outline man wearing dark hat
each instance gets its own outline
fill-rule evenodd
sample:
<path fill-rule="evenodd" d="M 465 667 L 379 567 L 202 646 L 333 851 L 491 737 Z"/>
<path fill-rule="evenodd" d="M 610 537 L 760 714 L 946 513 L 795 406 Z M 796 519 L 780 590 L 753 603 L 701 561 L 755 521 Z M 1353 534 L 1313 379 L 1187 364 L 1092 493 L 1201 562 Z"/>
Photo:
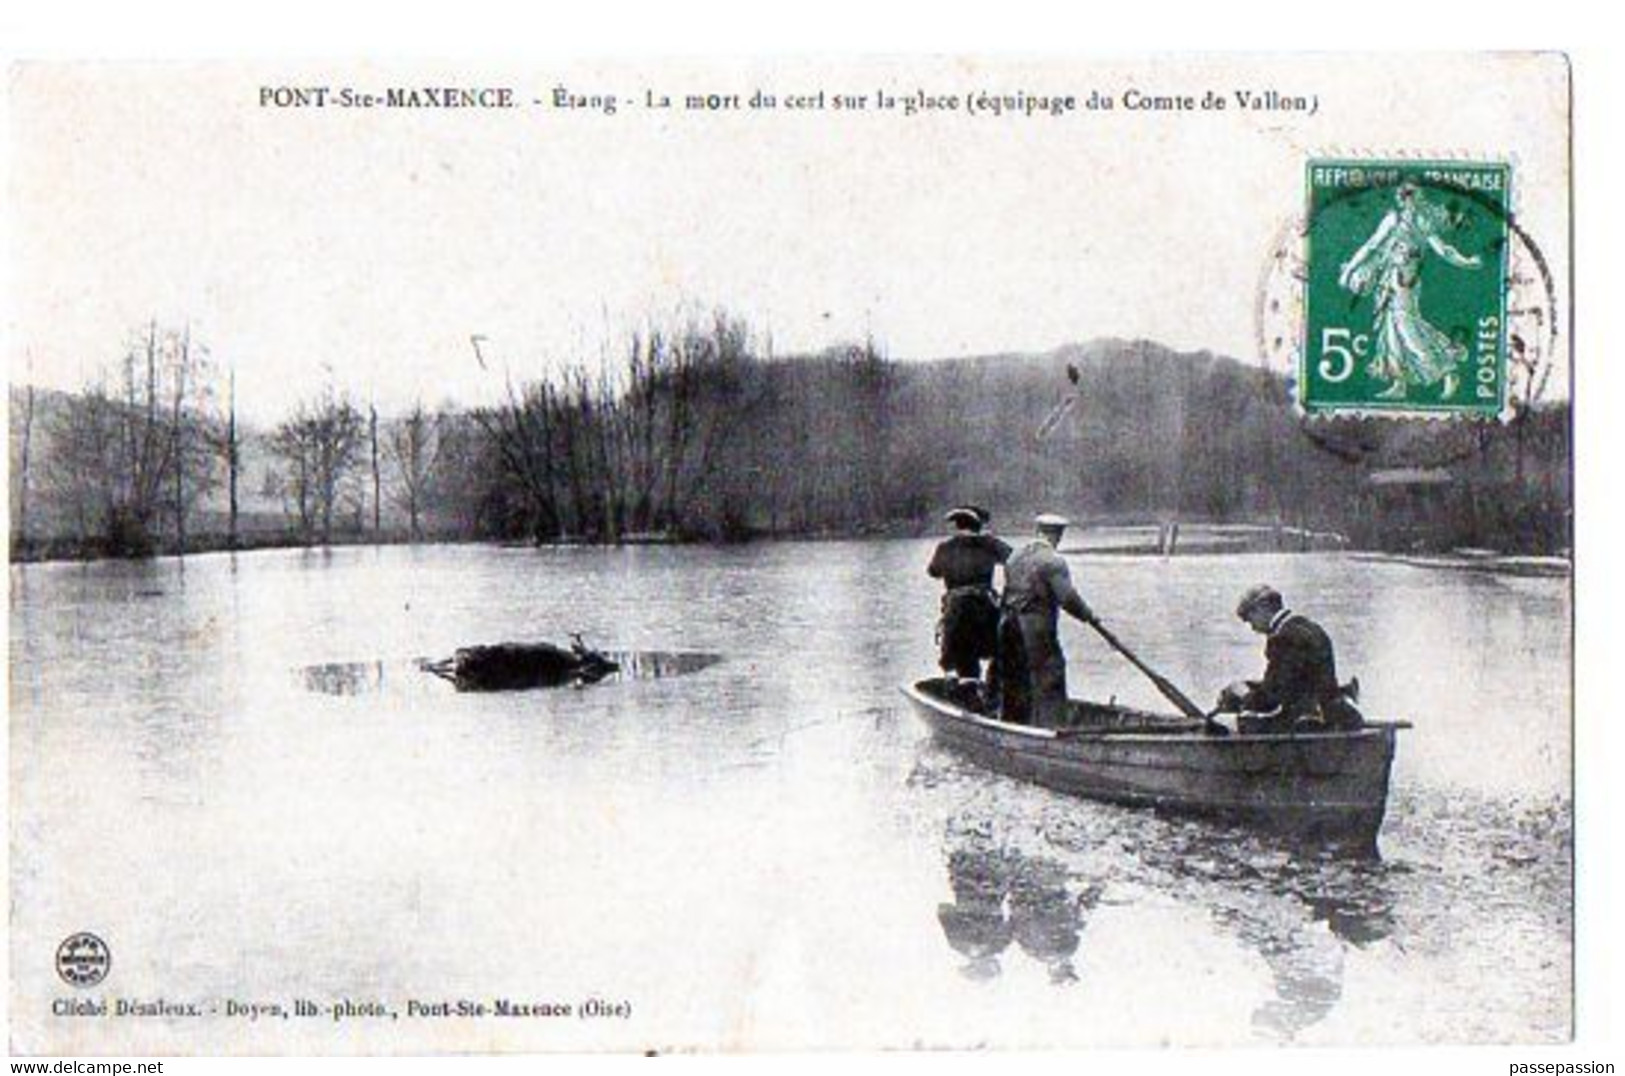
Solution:
<path fill-rule="evenodd" d="M 947 512 L 945 517 L 955 528 L 955 533 L 936 547 L 927 569 L 929 575 L 942 580 L 945 588 L 939 630 L 940 642 L 939 665 L 944 671 L 968 680 L 980 680 L 983 661 L 995 656 L 999 613 L 993 582 L 995 568 L 1005 563 L 1011 554 L 1010 545 L 983 531 L 992 514 L 976 505 L 960 505 Z"/>
<path fill-rule="evenodd" d="M 1070 721 L 1065 660 L 1058 636 L 1058 612 L 1063 611 L 1084 623 L 1095 621 L 1094 614 L 1072 583 L 1069 568 L 1057 549 L 1069 520 L 1047 512 L 1035 518 L 1037 538 L 1012 556 L 1006 566 L 1006 584 L 999 633 L 999 663 L 1002 692 L 1001 711 L 1002 720 L 1054 728 L 1065 727 Z"/>
<path fill-rule="evenodd" d="M 1287 609 L 1281 595 L 1268 584 L 1249 588 L 1239 603 L 1235 614 L 1255 631 L 1268 637 L 1265 647 L 1267 667 L 1262 681 L 1241 681 L 1227 687 L 1220 695 L 1219 710 L 1242 713 L 1237 730 L 1244 732 L 1281 732 L 1295 729 L 1345 729 L 1359 726 L 1363 718 L 1337 680 L 1333 645 L 1327 633 L 1314 622 Z"/>

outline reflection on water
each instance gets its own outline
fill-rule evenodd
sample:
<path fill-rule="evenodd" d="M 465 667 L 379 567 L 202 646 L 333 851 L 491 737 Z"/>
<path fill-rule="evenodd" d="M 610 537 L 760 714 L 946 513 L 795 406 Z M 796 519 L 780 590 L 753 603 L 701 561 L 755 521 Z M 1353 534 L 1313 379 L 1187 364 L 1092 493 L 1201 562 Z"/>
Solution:
<path fill-rule="evenodd" d="M 386 670 L 393 667 L 394 675 L 388 687 L 393 690 L 397 682 L 405 681 L 404 690 L 433 688 L 434 678 L 405 677 L 401 674 L 426 672 L 422 659 L 415 662 L 388 663 L 384 661 L 327 663 L 306 666 L 296 671 L 306 690 L 326 695 L 351 696 L 386 690 Z M 656 651 L 605 651 L 604 655 L 618 664 L 618 670 L 596 683 L 603 684 L 624 680 L 660 679 L 696 673 L 722 662 L 722 655 L 708 653 Z"/>
<path fill-rule="evenodd" d="M 1344 957 L 1342 949 L 1305 929 L 1301 929 L 1284 937 L 1269 935 L 1250 942 L 1271 969 L 1275 997 L 1263 1001 L 1251 1016 L 1254 1026 L 1278 1038 L 1290 1041 L 1302 1031 L 1327 1017 L 1341 998 L 1343 991 Z"/>
<path fill-rule="evenodd" d="M 1388 938 L 1394 928 L 1392 897 L 1383 878 L 1379 875 L 1368 878 L 1364 892 L 1346 894 L 1323 893 L 1302 895 L 1315 920 L 1324 922 L 1333 935 L 1355 947 L 1364 947 Z"/>
<path fill-rule="evenodd" d="M 1486 833 L 1448 835 L 1449 849 L 1397 840 L 1386 858 L 1342 855 L 1333 849 L 1298 846 L 1247 828 L 1050 795 L 1013 781 L 992 792 L 973 764 L 932 743 L 907 782 L 920 795 L 973 808 L 952 817 L 941 848 L 952 899 L 936 904 L 936 920 L 965 977 L 989 982 L 1008 970 L 1013 941 L 1048 968 L 1051 985 L 1145 973 L 1174 954 L 1157 952 L 1164 909 L 1199 911 L 1212 937 L 1250 955 L 1262 972 L 1254 987 L 1238 967 L 1209 979 L 1207 989 L 1251 997 L 1246 1020 L 1261 1038 L 1295 1042 L 1333 1020 L 1344 1003 L 1349 969 L 1359 963 L 1406 961 L 1425 947 L 1427 959 L 1452 959 L 1452 946 L 1506 930 L 1502 916 L 1553 920 L 1552 942 L 1562 953 L 1568 922 L 1560 887 L 1569 874 L 1568 836 L 1561 825 L 1545 827 L 1539 819 L 1555 814 L 1552 803 L 1510 811 Z M 1113 957 L 1091 960 L 1087 938 L 1100 930 L 1141 936 L 1147 968 L 1113 966 Z M 1504 810 L 1470 798 L 1453 809 L 1483 825 Z M 1456 861 L 1478 861 L 1480 878 L 1456 877 Z M 1415 807 L 1402 796 L 1393 809 L 1408 814 Z M 1107 912 L 1105 926 L 1084 929 Z"/>
<path fill-rule="evenodd" d="M 1048 969 L 1051 984 L 1064 985 L 1078 980 L 1074 962 L 1089 918 L 1112 886 L 1124 892 L 1150 888 L 1204 908 L 1215 928 L 1262 959 L 1271 975 L 1270 991 L 1251 1014 L 1254 1026 L 1273 1037 L 1289 1039 L 1330 1012 L 1342 994 L 1343 943 L 1364 946 L 1385 938 L 1392 929 L 1391 907 L 1381 865 L 1368 860 L 1299 860 L 1243 833 L 1228 834 L 1194 823 L 1132 834 L 1115 828 L 1141 813 L 1103 806 L 1107 830 L 1094 823 L 1048 830 L 1043 838 L 1058 855 L 1035 855 L 996 833 L 1013 828 L 989 816 L 951 822 L 944 841 L 953 902 L 938 905 L 937 916 L 948 944 L 966 959 L 961 972 L 982 981 L 1000 974 L 999 958 L 1013 942 Z M 1121 843 L 1129 855 L 1101 858 L 1101 848 Z M 1087 842 L 1080 856 L 1066 856 L 1066 840 Z"/>
<path fill-rule="evenodd" d="M 63 1035 L 50 956 L 63 934 L 93 922 L 121 954 L 119 990 L 135 995 L 348 997 L 616 990 L 646 1004 L 616 1046 L 752 1044 L 765 1047 L 1554 1041 L 1570 1030 L 1572 815 L 1569 791 L 1568 594 L 1564 580 L 1500 580 L 1319 557 L 1074 558 L 1074 577 L 1093 606 L 1152 665 L 1197 698 L 1262 667 L 1261 642 L 1231 616 L 1237 592 L 1265 578 L 1335 635 L 1340 672 L 1361 677 L 1369 715 L 1415 722 L 1400 738 L 1379 861 L 1344 860 L 1274 843 L 1248 830 L 1074 799 L 987 771 L 935 745 L 897 691 L 934 667 L 939 587 L 923 572 L 931 542 L 832 542 L 741 547 L 523 550 L 464 547 L 272 551 L 141 563 L 13 567 L 10 615 L 14 1037 L 25 1044 Z M 461 695 L 411 661 L 485 639 L 549 638 L 562 623 L 615 645 L 621 676 L 585 689 Z M 1074 693 L 1162 711 L 1156 691 L 1090 632 L 1062 627 Z M 600 1048 L 614 1030 L 523 1024 L 491 1032 L 508 1049 Z M 350 1049 L 429 1049 L 438 1028 L 349 1026 Z M 188 1033 L 217 1048 L 286 1048 L 262 1029 L 204 1021 Z M 83 1035 L 124 1036 L 115 1052 L 162 1052 L 156 1022 L 100 1021 Z M 335 1030 L 296 1028 L 319 1053 Z"/>
<path fill-rule="evenodd" d="M 608 679 L 656 679 L 695 674 L 723 661 L 721 654 L 692 652 L 644 651 L 610 650 L 605 652 L 608 657 L 619 665 L 619 672 Z"/>
<path fill-rule="evenodd" d="M 1046 967 L 1052 984 L 1075 983 L 1077 976 L 1073 963 L 1090 910 L 1099 902 L 1100 885 L 1076 885 L 1057 861 L 1026 855 L 1014 847 L 997 845 L 986 830 L 959 831 L 950 823 L 947 867 L 954 900 L 938 906 L 938 919 L 948 944 L 967 959 L 961 971 L 970 979 L 985 980 L 1000 974 L 999 957 L 1014 940 L 1020 950 Z"/>
<path fill-rule="evenodd" d="M 1278 1038 L 1289 1039 L 1328 1016 L 1342 996 L 1346 948 L 1365 947 L 1384 940 L 1393 930 L 1391 900 L 1380 865 L 1369 860 L 1327 861 L 1316 863 L 1297 860 L 1267 861 L 1254 869 L 1248 884 L 1238 887 L 1241 900 L 1217 903 L 1211 911 L 1215 924 L 1263 958 L 1271 973 L 1273 996 L 1263 1000 L 1251 1016 L 1254 1025 Z"/>
<path fill-rule="evenodd" d="M 308 666 L 300 671 L 306 689 L 318 693 L 337 696 L 352 696 L 382 690 L 385 679 L 385 662 L 332 663 Z"/>

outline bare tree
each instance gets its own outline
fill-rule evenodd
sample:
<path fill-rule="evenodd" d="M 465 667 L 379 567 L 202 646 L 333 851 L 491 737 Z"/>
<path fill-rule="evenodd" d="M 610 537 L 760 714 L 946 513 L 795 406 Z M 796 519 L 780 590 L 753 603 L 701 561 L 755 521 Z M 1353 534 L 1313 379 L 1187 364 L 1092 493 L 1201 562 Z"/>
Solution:
<path fill-rule="evenodd" d="M 183 439 L 186 452 L 198 455 L 206 462 L 212 488 L 217 485 L 216 468 L 223 466 L 226 473 L 227 499 L 227 547 L 234 550 L 240 548 L 240 516 L 241 438 L 237 420 L 235 374 L 235 362 L 226 370 L 224 412 L 216 413 L 212 407 L 207 407 L 194 426 L 193 436 Z M 212 398 L 216 376 L 213 363 L 205 361 L 202 372 L 205 377 L 201 392 L 206 401 Z"/>
<path fill-rule="evenodd" d="M 239 479 L 241 463 L 240 445 L 237 426 L 235 380 L 235 361 L 229 372 L 227 412 L 223 441 L 221 446 L 228 473 L 228 546 L 235 551 L 240 545 L 239 524 Z"/>
<path fill-rule="evenodd" d="M 179 346 L 179 360 L 175 365 L 175 386 L 171 398 L 171 412 L 169 430 L 172 443 L 171 453 L 174 464 L 170 469 L 173 480 L 173 495 L 171 507 L 174 523 L 177 553 L 184 556 L 186 549 L 187 486 L 186 481 L 187 468 L 181 463 L 194 445 L 183 410 L 188 391 L 187 379 L 190 373 L 191 345 L 190 325 L 183 332 Z"/>
<path fill-rule="evenodd" d="M 189 330 L 161 330 L 155 321 L 148 324 L 127 351 L 115 375 L 103 374 L 60 412 L 51 432 L 49 485 L 83 538 L 101 538 L 112 555 L 145 555 L 151 553 L 161 519 L 167 514 L 172 521 L 177 551 L 184 552 L 187 514 L 213 483 L 213 461 L 201 434 L 207 424 L 208 379 L 206 350 L 193 345 Z"/>
<path fill-rule="evenodd" d="M 283 487 L 296 504 L 299 526 L 307 541 L 318 533 L 323 544 L 331 540 L 334 512 L 339 508 L 359 462 L 366 427 L 360 413 L 352 403 L 329 384 L 317 398 L 300 403 L 293 416 L 278 426 L 271 436 L 272 453 L 288 468 Z"/>
<path fill-rule="evenodd" d="M 414 541 L 422 538 L 422 517 L 430 484 L 438 462 L 441 443 L 440 424 L 418 401 L 407 414 L 390 428 L 385 444 L 385 454 L 397 477 L 397 502 L 407 512 L 411 537 Z"/>
<path fill-rule="evenodd" d="M 372 482 L 372 529 L 376 536 L 381 530 L 381 512 L 382 500 L 381 489 L 380 448 L 378 429 L 378 416 L 376 406 L 369 403 L 368 427 L 370 450 L 370 466 Z"/>

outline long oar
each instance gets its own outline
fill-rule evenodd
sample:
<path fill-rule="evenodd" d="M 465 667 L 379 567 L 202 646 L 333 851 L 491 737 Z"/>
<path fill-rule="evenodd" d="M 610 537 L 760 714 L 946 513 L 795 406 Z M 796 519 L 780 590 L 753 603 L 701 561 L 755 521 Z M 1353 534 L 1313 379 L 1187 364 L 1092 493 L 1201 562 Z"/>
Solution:
<path fill-rule="evenodd" d="M 1149 667 L 1098 620 L 1090 620 L 1090 625 L 1109 645 L 1131 663 L 1155 685 L 1159 692 L 1189 718 L 1202 722 L 1210 733 L 1220 735 L 1227 734 L 1229 730 L 1200 708 L 1170 681 Z"/>

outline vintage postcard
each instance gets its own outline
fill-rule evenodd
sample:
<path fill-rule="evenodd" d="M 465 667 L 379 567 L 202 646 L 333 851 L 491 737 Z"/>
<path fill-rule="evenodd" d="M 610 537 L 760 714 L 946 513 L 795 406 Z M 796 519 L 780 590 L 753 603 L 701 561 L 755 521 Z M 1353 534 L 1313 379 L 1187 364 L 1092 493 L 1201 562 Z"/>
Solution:
<path fill-rule="evenodd" d="M 371 1054 L 1567 1043 L 1574 1033 L 1570 83 L 1564 56 L 1509 53 L 428 63 L 31 63 L 11 70 L 13 256 L 9 363 L 9 1047 L 21 1055 Z"/>

